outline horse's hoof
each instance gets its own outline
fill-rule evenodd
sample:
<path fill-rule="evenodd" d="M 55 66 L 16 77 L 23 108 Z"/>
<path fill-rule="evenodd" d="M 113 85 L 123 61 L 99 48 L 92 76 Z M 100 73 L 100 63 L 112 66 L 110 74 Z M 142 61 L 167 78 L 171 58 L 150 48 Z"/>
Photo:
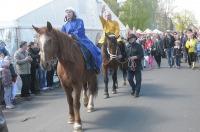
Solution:
<path fill-rule="evenodd" d="M 105 94 L 104 96 L 104 100 L 105 99 L 109 98 L 109 94 Z"/>
<path fill-rule="evenodd" d="M 117 92 L 118 91 L 114 90 L 113 89 L 112 94 L 116 94 Z"/>
<path fill-rule="evenodd" d="M 83 132 L 83 130 L 82 129 L 78 130 L 80 129 L 73 129 L 73 132 Z"/>
<path fill-rule="evenodd" d="M 88 108 L 87 107 L 87 112 L 90 113 L 94 111 L 94 108 L 92 107 Z"/>
<path fill-rule="evenodd" d="M 74 122 L 74 117 L 69 117 L 68 120 L 68 124 L 73 124 Z"/>
<path fill-rule="evenodd" d="M 94 111 L 94 104 L 91 102 L 90 102 L 87 107 L 87 112 L 89 113 Z"/>
<path fill-rule="evenodd" d="M 82 125 L 75 123 L 74 126 L 73 132 L 83 132 Z"/>

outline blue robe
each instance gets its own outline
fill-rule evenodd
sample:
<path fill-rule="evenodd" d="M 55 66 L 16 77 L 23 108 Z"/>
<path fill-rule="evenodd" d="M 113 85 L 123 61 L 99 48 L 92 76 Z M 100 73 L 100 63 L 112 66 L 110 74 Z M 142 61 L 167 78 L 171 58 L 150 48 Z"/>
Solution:
<path fill-rule="evenodd" d="M 91 42 L 85 34 L 85 30 L 83 20 L 79 18 L 77 18 L 73 20 L 69 20 L 62 26 L 61 31 L 67 33 L 67 34 L 71 34 L 75 35 L 80 42 L 89 50 L 92 55 L 93 56 L 95 65 L 100 69 L 101 69 L 101 65 L 102 61 L 101 53 L 99 48 Z M 86 63 L 87 67 L 87 69 L 93 69 L 93 68 L 89 63 Z M 87 60 L 85 61 L 87 62 Z"/>

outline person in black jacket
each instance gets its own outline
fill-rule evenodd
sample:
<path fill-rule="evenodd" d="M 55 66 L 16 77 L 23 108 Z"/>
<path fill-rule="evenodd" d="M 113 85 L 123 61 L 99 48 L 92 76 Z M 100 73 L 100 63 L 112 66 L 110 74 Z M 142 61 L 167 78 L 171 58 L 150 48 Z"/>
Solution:
<path fill-rule="evenodd" d="M 32 59 L 33 59 L 31 63 L 31 89 L 30 89 L 32 94 L 36 94 L 35 95 L 39 94 L 40 90 L 39 92 L 38 85 L 38 81 L 36 85 L 36 80 L 39 80 L 35 77 L 37 77 L 36 74 L 36 72 L 38 68 L 38 64 L 37 59 L 39 59 L 40 55 L 39 57 L 39 51 L 36 51 L 35 48 L 34 42 L 30 42 L 28 45 L 28 47 L 27 51 L 29 52 L 29 57 L 30 55 Z"/>
<path fill-rule="evenodd" d="M 136 97 L 136 98 L 139 97 L 140 89 L 141 89 L 142 75 L 141 71 L 142 67 L 141 61 L 144 57 L 143 49 L 141 45 L 136 42 L 137 38 L 137 36 L 133 34 L 130 34 L 128 38 L 129 43 L 128 44 L 126 48 L 126 56 L 128 60 L 129 58 L 128 67 L 128 80 L 130 85 L 132 89 L 132 95 Z M 136 83 L 135 85 L 134 81 L 134 77 L 135 77 Z"/>
<path fill-rule="evenodd" d="M 167 33 L 163 41 L 164 43 L 164 50 L 166 51 L 167 55 L 168 62 L 169 68 L 173 67 L 174 65 L 173 50 L 175 39 L 172 35 L 171 35 L 169 30 L 167 30 L 167 32 L 165 33 Z"/>
<path fill-rule="evenodd" d="M 155 60 L 157 63 L 158 68 L 160 68 L 161 62 L 161 58 L 164 53 L 163 44 L 163 40 L 161 39 L 159 34 L 155 34 L 155 39 L 153 40 L 152 47 L 154 53 L 153 53 Z"/>

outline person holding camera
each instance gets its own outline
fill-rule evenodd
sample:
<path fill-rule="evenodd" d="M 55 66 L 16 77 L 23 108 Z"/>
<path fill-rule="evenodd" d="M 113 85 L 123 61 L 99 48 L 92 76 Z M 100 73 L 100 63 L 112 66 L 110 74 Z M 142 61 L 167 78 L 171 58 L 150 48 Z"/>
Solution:
<path fill-rule="evenodd" d="M 14 53 L 14 60 L 16 64 L 16 71 L 19 75 L 21 77 L 22 83 L 21 93 L 21 97 L 23 97 L 28 100 L 32 99 L 30 97 L 30 91 L 29 93 L 30 87 L 30 75 L 31 71 L 30 73 L 31 63 L 32 59 L 27 50 L 27 43 L 26 41 L 22 41 L 20 44 L 20 48 Z"/>
<path fill-rule="evenodd" d="M 39 83 L 38 85 L 39 81 L 39 77 L 38 79 L 36 72 L 37 74 L 38 65 L 39 65 L 37 61 L 40 57 L 39 52 L 39 50 L 36 50 L 34 42 L 30 42 L 28 45 L 28 49 L 27 50 L 32 59 L 33 59 L 31 63 L 31 67 L 30 80 L 31 81 L 30 84 L 31 82 L 30 90 L 32 94 L 38 95 L 40 91 L 39 91 L 38 87 Z"/>

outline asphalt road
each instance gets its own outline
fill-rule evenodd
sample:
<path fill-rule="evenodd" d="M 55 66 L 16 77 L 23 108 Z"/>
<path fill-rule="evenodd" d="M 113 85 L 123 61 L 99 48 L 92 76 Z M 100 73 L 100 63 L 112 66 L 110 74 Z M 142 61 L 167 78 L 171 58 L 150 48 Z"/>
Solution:
<path fill-rule="evenodd" d="M 142 81 L 141 96 L 138 98 L 134 98 L 131 94 L 131 89 L 129 85 L 123 86 L 122 83 L 122 73 L 120 70 L 118 73 L 119 88 L 117 89 L 118 93 L 114 95 L 111 92 L 111 75 L 109 85 L 110 99 L 103 99 L 103 90 L 104 84 L 102 75 L 99 75 L 99 92 L 97 97 L 95 100 L 95 111 L 92 113 L 87 113 L 86 108 L 82 105 L 80 110 L 84 132 L 200 132 L 200 82 L 199 78 L 200 74 L 200 70 L 196 69 L 194 70 L 187 68 L 187 63 L 182 63 L 181 69 L 172 68 L 168 69 L 167 64 L 165 59 L 162 59 L 161 69 L 157 69 L 155 65 L 153 71 L 146 68 L 142 71 L 143 83 Z M 46 91 L 40 96 L 33 96 L 32 101 L 18 100 L 16 108 L 11 110 L 3 109 L 3 112 L 7 122 L 9 132 L 71 132 L 73 128 L 73 124 L 67 124 L 68 114 L 68 107 L 66 97 L 63 88 L 55 88 L 57 89 Z"/>

